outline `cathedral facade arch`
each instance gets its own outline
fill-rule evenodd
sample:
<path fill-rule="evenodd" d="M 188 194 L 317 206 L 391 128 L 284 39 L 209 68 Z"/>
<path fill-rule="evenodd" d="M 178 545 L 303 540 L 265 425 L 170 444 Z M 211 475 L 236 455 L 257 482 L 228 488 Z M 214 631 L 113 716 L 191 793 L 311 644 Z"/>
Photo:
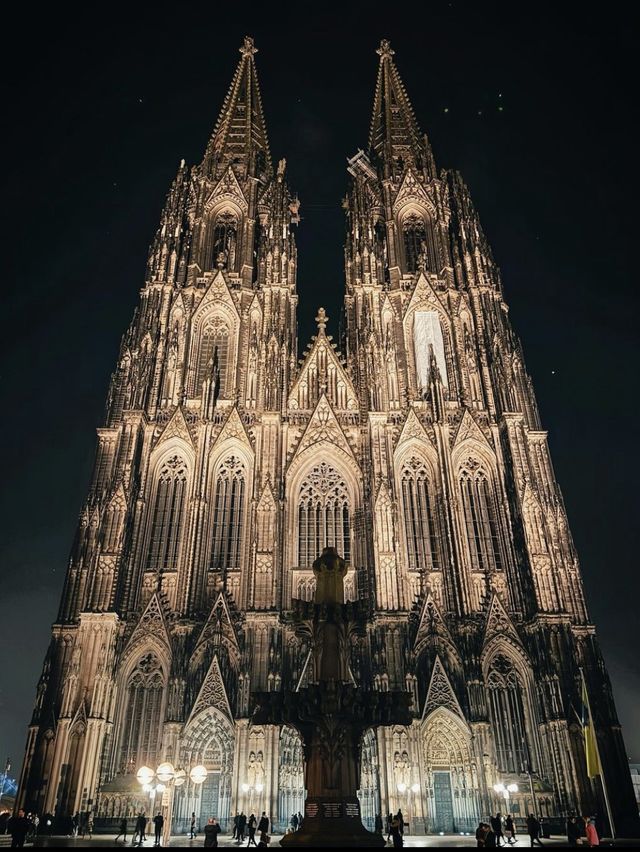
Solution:
<path fill-rule="evenodd" d="M 194 313 L 191 324 L 191 338 L 189 362 L 189 377 L 188 384 L 190 397 L 196 398 L 201 395 L 203 381 L 212 375 L 214 356 L 217 352 L 217 364 L 219 372 L 219 397 L 225 400 L 233 394 L 239 334 L 239 318 L 236 310 L 222 299 L 209 302 L 206 298 Z"/>

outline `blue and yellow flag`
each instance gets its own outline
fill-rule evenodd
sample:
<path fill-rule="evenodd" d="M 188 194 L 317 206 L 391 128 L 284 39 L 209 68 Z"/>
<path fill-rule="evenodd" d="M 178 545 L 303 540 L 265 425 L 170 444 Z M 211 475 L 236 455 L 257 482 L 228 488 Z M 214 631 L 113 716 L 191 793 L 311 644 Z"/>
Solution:
<path fill-rule="evenodd" d="M 596 740 L 595 728 L 591 714 L 587 691 L 584 676 L 582 676 L 582 726 L 584 739 L 587 774 L 591 778 L 601 774 L 601 770 Z"/>

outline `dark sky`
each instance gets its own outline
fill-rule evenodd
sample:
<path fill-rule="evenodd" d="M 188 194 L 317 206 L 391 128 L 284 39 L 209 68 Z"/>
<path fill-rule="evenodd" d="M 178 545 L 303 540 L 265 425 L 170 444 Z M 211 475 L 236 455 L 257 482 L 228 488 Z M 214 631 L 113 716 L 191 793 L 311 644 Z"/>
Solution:
<path fill-rule="evenodd" d="M 178 4 L 149 6 L 143 20 L 132 17 L 131 9 L 104 4 L 71 14 L 61 4 L 14 23 L 10 35 L 21 55 L 5 74 L 5 213 L 4 321 L 1 346 L 3 476 L 0 548 L 0 761 L 9 754 L 18 772 L 36 686 L 58 602 L 78 512 L 85 496 L 110 373 L 143 282 L 146 254 L 170 183 L 183 156 L 190 164 L 200 159 L 236 65 L 243 35 L 253 35 L 260 53 L 256 56 L 273 157 L 287 157 L 290 183 L 299 192 L 303 219 L 298 233 L 301 349 L 306 345 L 318 305 L 325 304 L 335 336 L 343 288 L 343 221 L 340 202 L 347 185 L 345 158 L 366 146 L 381 37 L 388 37 L 421 126 L 429 133 L 439 166 L 459 168 L 467 180 L 502 272 L 511 318 L 522 340 L 581 560 L 588 601 L 613 682 L 630 758 L 640 762 L 638 611 L 639 496 L 634 411 L 637 394 L 637 196 L 631 186 L 638 152 L 633 126 L 633 27 L 615 3 L 595 15 L 582 5 L 420 3 L 416 4 L 343 3 L 339 8 L 307 3 L 264 4 L 254 13 L 248 4 Z"/>

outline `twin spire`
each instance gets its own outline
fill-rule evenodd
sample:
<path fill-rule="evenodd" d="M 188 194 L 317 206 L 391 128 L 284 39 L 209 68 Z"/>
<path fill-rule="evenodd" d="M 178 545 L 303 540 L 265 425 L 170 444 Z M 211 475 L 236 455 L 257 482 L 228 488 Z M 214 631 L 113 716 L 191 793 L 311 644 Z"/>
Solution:
<path fill-rule="evenodd" d="M 241 57 L 204 156 L 203 169 L 213 176 L 218 175 L 230 165 L 243 168 L 246 175 L 272 177 L 273 169 L 254 57 L 257 52 L 252 38 L 247 36 L 239 50 Z M 389 163 L 393 160 L 430 161 L 431 154 L 426 137 L 421 134 L 408 96 L 393 59 L 394 53 L 388 40 L 383 39 L 377 51 L 380 59 L 369 138 L 369 157 L 381 163 Z"/>

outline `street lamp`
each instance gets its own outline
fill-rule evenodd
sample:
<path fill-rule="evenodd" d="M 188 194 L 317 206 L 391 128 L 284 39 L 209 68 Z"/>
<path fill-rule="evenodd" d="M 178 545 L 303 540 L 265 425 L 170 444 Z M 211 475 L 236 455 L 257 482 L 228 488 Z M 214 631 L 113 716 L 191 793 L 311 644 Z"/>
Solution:
<path fill-rule="evenodd" d="M 142 786 L 143 791 L 149 793 L 151 800 L 151 806 L 153 811 L 156 793 L 162 793 L 162 807 L 166 809 L 163 827 L 163 845 L 168 846 L 170 842 L 174 794 L 175 788 L 185 784 L 187 772 L 183 769 L 177 769 L 169 762 L 163 762 L 155 770 L 143 765 L 137 772 L 137 779 Z M 204 782 L 208 774 L 207 768 L 202 765 L 197 765 L 190 770 L 189 775 L 192 783 L 198 785 Z"/>

